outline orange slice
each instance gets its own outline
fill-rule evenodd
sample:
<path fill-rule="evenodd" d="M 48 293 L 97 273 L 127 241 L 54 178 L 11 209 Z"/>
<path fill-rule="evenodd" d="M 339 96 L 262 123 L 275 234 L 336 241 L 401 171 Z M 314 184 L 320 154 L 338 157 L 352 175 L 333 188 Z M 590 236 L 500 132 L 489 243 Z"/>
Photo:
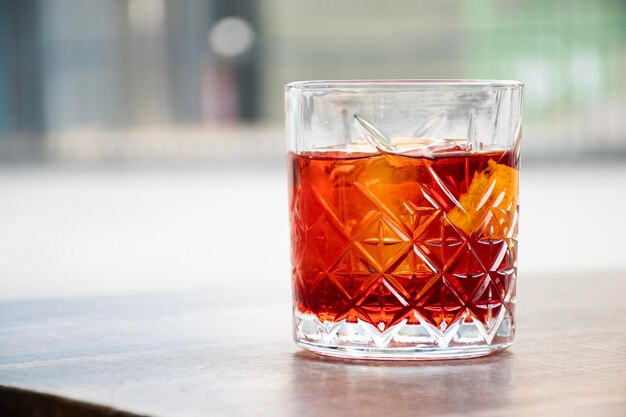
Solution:
<path fill-rule="evenodd" d="M 515 209 L 517 205 L 518 187 L 518 171 L 508 166 L 489 160 L 487 168 L 475 174 L 466 193 L 460 196 L 459 205 L 453 208 L 448 214 L 449 221 L 468 235 L 474 234 L 486 223 L 483 235 L 489 238 L 504 238 L 513 225 Z"/>

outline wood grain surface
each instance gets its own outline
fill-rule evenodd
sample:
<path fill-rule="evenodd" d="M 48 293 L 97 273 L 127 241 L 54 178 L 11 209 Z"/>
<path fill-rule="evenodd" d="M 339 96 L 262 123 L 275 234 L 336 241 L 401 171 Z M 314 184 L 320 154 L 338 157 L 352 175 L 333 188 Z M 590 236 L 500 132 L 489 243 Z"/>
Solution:
<path fill-rule="evenodd" d="M 288 290 L 283 284 L 264 285 L 262 280 L 246 290 L 233 286 L 204 293 L 1 302 L 0 307 L 0 385 L 106 406 L 132 413 L 159 416 L 379 416 L 383 415 L 406 416 L 626 416 L 626 271 L 597 272 L 542 276 L 521 274 L 518 283 L 518 331 L 515 345 L 508 351 L 486 358 L 440 362 L 384 362 L 344 361 L 314 356 L 298 349 L 292 342 Z M 0 397 L 5 416 L 12 395 L 6 387 Z"/>

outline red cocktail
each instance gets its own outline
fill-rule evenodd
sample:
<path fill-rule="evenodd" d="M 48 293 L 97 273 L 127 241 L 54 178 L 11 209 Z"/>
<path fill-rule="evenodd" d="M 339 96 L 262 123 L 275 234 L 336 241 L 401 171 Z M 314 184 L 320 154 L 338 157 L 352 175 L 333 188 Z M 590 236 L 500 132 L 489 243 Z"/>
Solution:
<path fill-rule="evenodd" d="M 365 358 L 438 358 L 480 356 L 510 346 L 514 336 L 515 287 L 517 268 L 519 124 L 489 100 L 503 100 L 507 93 L 512 104 L 521 98 L 521 84 L 490 96 L 482 85 L 471 85 L 469 94 L 452 82 L 442 86 L 414 83 L 406 92 L 404 84 L 375 86 L 366 94 L 357 86 L 337 86 L 336 98 L 324 91 L 295 91 L 292 135 L 297 139 L 289 155 L 292 279 L 294 306 L 294 333 L 297 343 L 318 353 Z M 425 118 L 413 137 L 385 135 L 378 127 L 388 116 L 392 127 L 399 122 L 389 101 L 397 100 L 400 113 L 405 99 L 422 95 L 438 106 L 449 105 L 450 109 Z M 363 101 L 375 103 L 380 114 L 375 124 L 354 113 L 354 123 L 348 111 L 331 112 L 344 106 L 357 106 L 362 95 Z M 447 129 L 454 134 L 460 122 L 449 122 L 454 116 L 466 123 L 467 139 L 450 139 L 421 135 Z M 335 135 L 343 144 L 315 147 L 316 142 L 329 143 Z M 450 104 L 436 95 L 440 87 L 450 98 Z M 478 139 L 488 126 L 490 141 Z M 332 133 L 336 125 L 343 126 L 340 133 Z"/>

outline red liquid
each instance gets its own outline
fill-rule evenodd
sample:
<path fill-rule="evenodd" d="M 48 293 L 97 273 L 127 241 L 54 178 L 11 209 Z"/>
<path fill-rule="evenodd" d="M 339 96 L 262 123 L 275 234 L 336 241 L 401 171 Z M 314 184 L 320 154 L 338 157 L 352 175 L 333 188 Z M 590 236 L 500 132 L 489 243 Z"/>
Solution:
<path fill-rule="evenodd" d="M 443 330 L 461 320 L 477 320 L 487 328 L 504 307 L 512 314 L 514 300 L 517 248 L 517 160 L 512 152 L 472 153 L 463 152 L 432 158 L 391 155 L 357 154 L 338 152 L 313 152 L 302 155 L 290 154 L 290 216 L 292 252 L 294 305 L 300 313 L 315 315 L 320 321 L 338 322 L 345 319 L 353 323 L 362 320 L 382 330 L 406 320 L 409 325 L 425 322 Z"/>

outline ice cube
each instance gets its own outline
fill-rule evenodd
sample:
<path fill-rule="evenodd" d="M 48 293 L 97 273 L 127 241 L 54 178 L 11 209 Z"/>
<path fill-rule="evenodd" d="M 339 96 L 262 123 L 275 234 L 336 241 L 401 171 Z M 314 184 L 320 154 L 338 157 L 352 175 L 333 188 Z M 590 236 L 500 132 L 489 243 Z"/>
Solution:
<path fill-rule="evenodd" d="M 395 149 L 396 149 L 396 153 L 405 154 L 413 154 L 423 150 L 432 145 L 437 144 L 443 142 L 439 139 L 428 137 L 392 137 L 390 141 Z"/>
<path fill-rule="evenodd" d="M 367 142 L 360 142 L 356 143 L 350 143 L 341 147 L 347 152 L 362 153 L 378 153 L 380 152 L 369 143 Z"/>
<path fill-rule="evenodd" d="M 471 148 L 465 139 L 441 139 L 429 137 L 392 137 L 391 142 L 396 150 L 394 153 L 409 156 L 420 156 L 431 157 L 440 155 L 444 153 L 455 152 L 469 152 Z"/>
<path fill-rule="evenodd" d="M 380 153 L 377 149 L 367 142 L 359 142 L 355 143 L 350 143 L 346 145 L 334 145 L 315 149 L 316 152 L 321 153 L 328 152 L 326 153 L 339 152 L 345 153 L 364 154 L 376 154 Z"/>
<path fill-rule="evenodd" d="M 425 147 L 423 151 L 424 152 L 424 156 L 429 157 L 440 156 L 447 153 L 465 152 L 469 152 L 472 150 L 472 146 L 468 142 L 466 139 L 446 139 L 436 142 L 438 143 L 433 143 Z"/>
<path fill-rule="evenodd" d="M 364 133 L 366 139 L 371 145 L 381 152 L 399 155 L 434 157 L 445 153 L 466 152 L 470 152 L 473 148 L 470 141 L 466 139 L 441 139 L 423 136 L 405 137 L 396 136 L 391 138 L 387 135 L 383 133 L 370 122 L 355 113 L 354 117 Z M 430 118 L 418 131 L 427 130 L 432 130 L 445 120 L 446 115 L 445 114 L 438 114 Z"/>

